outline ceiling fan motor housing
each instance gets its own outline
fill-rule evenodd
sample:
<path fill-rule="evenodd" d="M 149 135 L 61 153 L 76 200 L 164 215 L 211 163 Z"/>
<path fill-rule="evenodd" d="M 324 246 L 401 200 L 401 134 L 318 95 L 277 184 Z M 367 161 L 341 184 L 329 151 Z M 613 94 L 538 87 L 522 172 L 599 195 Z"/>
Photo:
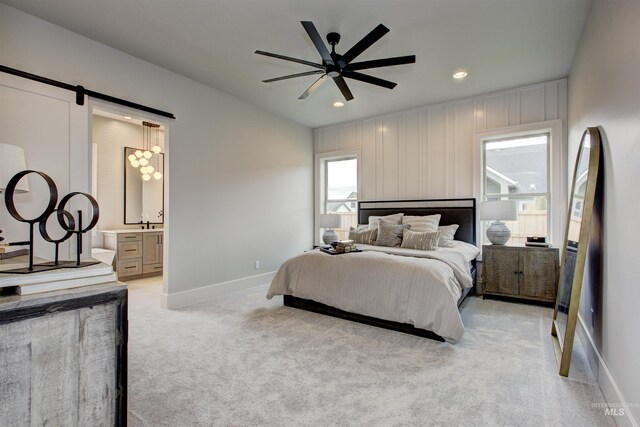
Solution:
<path fill-rule="evenodd" d="M 326 38 L 327 38 L 328 43 L 333 47 L 339 43 L 341 37 L 339 33 L 333 32 L 329 32 L 331 33 L 328 33 Z"/>
<path fill-rule="evenodd" d="M 341 68 L 339 65 L 331 64 L 325 64 L 327 77 L 328 76 L 332 78 L 337 77 L 341 74 Z"/>

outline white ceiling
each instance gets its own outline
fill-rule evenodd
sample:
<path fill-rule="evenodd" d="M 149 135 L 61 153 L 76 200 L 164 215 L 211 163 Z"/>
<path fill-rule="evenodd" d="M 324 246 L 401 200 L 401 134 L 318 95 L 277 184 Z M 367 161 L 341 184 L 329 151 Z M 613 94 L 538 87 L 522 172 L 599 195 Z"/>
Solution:
<path fill-rule="evenodd" d="M 558 78 L 567 77 L 591 0 L 161 0 L 0 0 L 11 6 L 215 88 L 248 100 L 272 112 L 310 127 L 317 127 Z M 311 67 L 253 54 L 258 49 L 320 63 L 319 55 L 300 24 L 301 19 L 313 21 L 322 37 L 333 30 L 343 35 L 336 52 L 343 53 L 381 22 L 391 31 L 359 57 L 357 61 L 416 54 L 416 64 L 367 70 L 368 74 L 399 83 L 392 91 L 353 80 L 346 80 L 356 98 L 338 110 L 331 105 L 342 96 L 331 80 L 304 101 L 297 98 L 318 77 L 310 76 L 267 84 L 261 83 L 263 79 L 312 70 Z M 457 69 L 466 69 L 470 75 L 463 81 L 454 81 L 451 76 Z"/>

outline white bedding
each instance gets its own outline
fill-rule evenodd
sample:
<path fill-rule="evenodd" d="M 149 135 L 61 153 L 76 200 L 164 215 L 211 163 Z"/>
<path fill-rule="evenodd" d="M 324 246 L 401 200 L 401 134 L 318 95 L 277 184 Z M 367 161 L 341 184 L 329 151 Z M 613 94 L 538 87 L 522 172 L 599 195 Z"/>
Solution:
<path fill-rule="evenodd" d="M 418 328 L 429 330 L 452 342 L 457 342 L 465 331 L 456 305 L 463 288 L 472 287 L 472 279 L 469 272 L 469 262 L 479 254 L 479 250 L 474 246 L 461 242 L 455 242 L 454 248 L 440 248 L 436 251 L 425 251 L 397 248 L 387 248 L 365 245 L 357 245 L 364 252 L 340 255 L 329 255 L 317 250 L 310 251 L 290 259 L 281 266 L 272 282 L 267 295 L 269 299 L 276 295 L 289 295 L 312 300 L 350 312 L 413 325 Z"/>

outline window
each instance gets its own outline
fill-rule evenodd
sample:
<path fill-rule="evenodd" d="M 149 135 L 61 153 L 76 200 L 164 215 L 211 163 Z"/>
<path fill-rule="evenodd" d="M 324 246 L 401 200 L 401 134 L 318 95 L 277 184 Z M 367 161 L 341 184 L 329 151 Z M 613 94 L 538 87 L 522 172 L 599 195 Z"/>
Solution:
<path fill-rule="evenodd" d="M 511 232 L 510 244 L 525 244 L 527 236 L 545 236 L 550 237 L 550 201 L 551 197 L 549 180 L 550 138 L 549 132 L 509 138 L 484 139 L 482 148 L 483 156 L 483 200 L 516 200 L 518 208 L 517 221 L 505 221 Z M 482 239 L 486 240 L 485 232 L 490 222 L 484 222 L 483 227 Z"/>
<path fill-rule="evenodd" d="M 358 174 L 358 162 L 356 154 L 346 156 L 321 158 L 318 163 L 320 187 L 320 208 L 318 213 L 323 214 L 335 214 L 341 217 L 341 226 L 335 230 L 340 240 L 348 238 L 349 228 L 352 226 L 357 226 Z M 316 236 L 319 238 L 324 233 L 324 229 L 317 229 Z"/>

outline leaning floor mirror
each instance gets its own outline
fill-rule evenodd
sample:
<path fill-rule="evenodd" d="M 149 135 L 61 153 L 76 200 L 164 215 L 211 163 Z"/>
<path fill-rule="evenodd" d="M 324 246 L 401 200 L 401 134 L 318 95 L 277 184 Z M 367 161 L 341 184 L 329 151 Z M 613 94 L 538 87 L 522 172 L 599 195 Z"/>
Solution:
<path fill-rule="evenodd" d="M 591 257 L 596 250 L 599 258 L 599 245 L 594 243 L 590 236 L 592 229 L 592 218 L 600 218 L 602 203 L 602 187 L 604 171 L 602 167 L 601 140 L 598 128 L 589 127 L 583 134 L 579 148 L 572 183 L 571 196 L 568 211 L 560 276 L 551 332 L 559 367 L 559 375 L 568 376 L 576 328 L 578 320 L 578 312 L 588 250 Z"/>

